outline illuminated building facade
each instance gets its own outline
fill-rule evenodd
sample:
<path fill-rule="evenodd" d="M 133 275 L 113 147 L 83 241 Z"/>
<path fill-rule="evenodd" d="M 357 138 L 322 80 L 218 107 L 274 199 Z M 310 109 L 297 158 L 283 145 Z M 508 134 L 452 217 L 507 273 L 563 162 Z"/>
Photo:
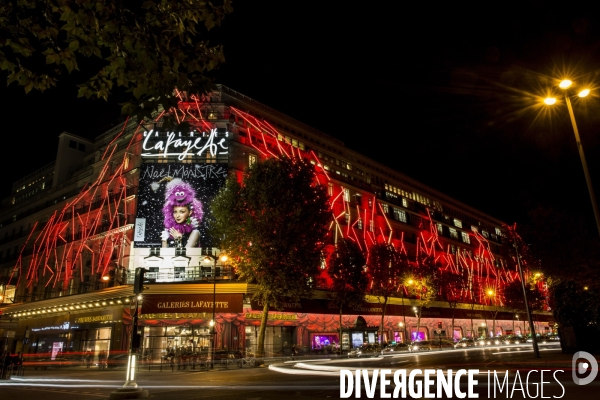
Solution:
<path fill-rule="evenodd" d="M 26 353 L 61 351 L 94 352 L 126 349 L 131 318 L 129 310 L 134 272 L 139 267 L 149 269 L 140 320 L 143 330 L 145 351 L 154 358 L 165 355 L 169 348 L 188 354 L 207 348 L 209 341 L 209 321 L 216 312 L 216 347 L 232 349 L 254 347 L 263 307 L 251 301 L 254 286 L 238 281 L 234 270 L 219 258 L 208 228 L 210 201 L 231 174 L 240 179 L 245 168 L 263 158 L 283 155 L 308 159 L 315 167 L 317 181 L 327 188 L 331 204 L 330 245 L 342 237 L 351 238 L 364 249 L 377 242 L 391 243 L 414 258 L 423 253 L 434 257 L 446 271 L 467 271 L 472 287 L 457 294 L 462 303 L 454 311 L 441 299 L 423 307 L 405 295 L 392 299 L 386 310 L 385 341 L 420 338 L 477 336 L 502 333 L 525 333 L 524 317 L 501 308 L 503 285 L 518 278 L 518 272 L 508 267 L 502 255 L 504 223 L 345 147 L 342 142 L 221 85 L 210 96 L 180 96 L 179 108 L 168 111 L 180 121 L 188 121 L 192 132 L 167 132 L 162 130 L 161 115 L 144 125 L 129 121 L 90 141 L 68 133 L 60 134 L 56 161 L 15 183 L 10 197 L 4 200 L 0 223 L 0 278 L 3 320 L 15 322 L 15 336 L 9 345 Z M 284 304 L 284 309 L 270 312 L 266 349 L 272 354 L 289 353 L 292 345 L 312 351 L 329 351 L 341 342 L 344 346 L 376 341 L 381 312 L 379 300 L 369 295 L 362 306 L 344 312 L 344 338 L 339 339 L 338 310 L 330 310 L 325 286 L 312 298 Z M 177 196 L 188 196 L 200 202 L 187 208 L 184 222 L 167 222 L 175 210 Z M 173 235 L 162 236 L 168 223 L 188 230 L 178 245 Z M 535 315 L 542 331 L 548 328 L 549 313 Z M 420 315 L 418 323 L 413 306 Z"/>

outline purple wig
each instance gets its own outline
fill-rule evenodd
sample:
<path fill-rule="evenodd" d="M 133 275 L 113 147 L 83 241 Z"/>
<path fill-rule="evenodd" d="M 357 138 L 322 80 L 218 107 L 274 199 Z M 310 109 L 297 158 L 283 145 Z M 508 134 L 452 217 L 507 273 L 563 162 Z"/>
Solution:
<path fill-rule="evenodd" d="M 182 224 L 178 224 L 173 217 L 173 209 L 177 206 L 185 206 L 189 208 L 190 212 L 190 218 L 194 217 L 200 222 L 203 215 L 202 205 L 200 201 L 196 199 L 196 191 L 187 183 L 178 178 L 175 178 L 166 184 L 165 201 L 163 208 L 164 222 L 165 228 L 168 232 L 172 227 L 182 233 L 189 233 L 194 229 L 190 223 L 190 219 Z"/>

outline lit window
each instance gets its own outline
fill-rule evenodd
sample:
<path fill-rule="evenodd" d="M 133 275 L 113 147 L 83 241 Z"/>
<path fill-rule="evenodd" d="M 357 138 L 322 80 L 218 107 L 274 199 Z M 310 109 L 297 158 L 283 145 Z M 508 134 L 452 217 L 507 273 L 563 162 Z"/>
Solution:
<path fill-rule="evenodd" d="M 461 232 L 462 240 L 465 243 L 470 244 L 470 240 L 469 236 L 467 232 Z"/>
<path fill-rule="evenodd" d="M 248 165 L 250 166 L 254 165 L 257 161 L 257 156 L 253 154 L 249 154 L 249 159 Z"/>
<path fill-rule="evenodd" d="M 453 228 L 449 228 L 450 236 L 451 238 L 458 239 L 458 234 L 457 230 Z"/>
<path fill-rule="evenodd" d="M 328 183 L 328 186 L 327 191 L 329 197 L 333 196 L 333 185 L 332 183 Z"/>
<path fill-rule="evenodd" d="M 496 235 L 501 236 L 502 234 L 501 230 L 499 229 L 501 228 L 496 227 L 495 229 Z"/>
<path fill-rule="evenodd" d="M 458 219 L 454 218 L 453 221 L 454 225 L 459 228 L 462 228 L 462 222 Z"/>
<path fill-rule="evenodd" d="M 439 234 L 443 234 L 443 225 L 440 223 L 436 223 L 437 230 Z"/>
<path fill-rule="evenodd" d="M 408 203 L 407 199 L 403 198 L 402 199 L 402 206 L 406 208 L 408 208 Z"/>
<path fill-rule="evenodd" d="M 478 232 L 478 228 L 475 226 L 471 226 L 471 230 L 474 232 Z"/>
<path fill-rule="evenodd" d="M 406 213 L 405 211 L 395 207 L 393 209 L 394 214 L 394 218 L 399 221 L 406 223 L 407 221 L 406 217 Z"/>
<path fill-rule="evenodd" d="M 345 188 L 344 191 L 344 201 L 349 202 L 350 200 L 350 193 L 349 189 Z"/>
<path fill-rule="evenodd" d="M 216 120 L 217 118 L 217 113 L 213 111 L 209 111 L 208 113 L 208 117 L 206 117 L 210 120 Z"/>
<path fill-rule="evenodd" d="M 358 229 L 362 230 L 363 228 L 363 226 L 362 219 L 358 219 L 357 226 Z"/>
<path fill-rule="evenodd" d="M 383 204 L 382 207 L 385 214 L 388 214 L 389 212 L 389 208 L 388 204 Z"/>
<path fill-rule="evenodd" d="M 486 231 L 482 231 L 482 235 L 486 238 L 489 238 L 489 233 Z"/>

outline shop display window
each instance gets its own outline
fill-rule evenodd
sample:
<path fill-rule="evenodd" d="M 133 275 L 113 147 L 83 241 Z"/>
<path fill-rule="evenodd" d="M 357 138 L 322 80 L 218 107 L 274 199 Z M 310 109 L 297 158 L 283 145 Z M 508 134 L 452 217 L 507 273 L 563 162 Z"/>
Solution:
<path fill-rule="evenodd" d="M 312 333 L 311 336 L 311 348 L 314 350 L 337 348 L 339 344 L 339 335 L 336 333 Z"/>
<path fill-rule="evenodd" d="M 358 347 L 365 343 L 363 332 L 352 332 L 352 347 Z"/>

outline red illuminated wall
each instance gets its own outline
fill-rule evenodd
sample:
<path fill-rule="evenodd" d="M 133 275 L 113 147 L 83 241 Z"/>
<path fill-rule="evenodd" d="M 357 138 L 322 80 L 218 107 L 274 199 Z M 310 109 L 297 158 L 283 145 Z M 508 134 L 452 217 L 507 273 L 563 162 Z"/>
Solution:
<path fill-rule="evenodd" d="M 41 281 L 47 286 L 64 287 L 75 274 L 82 282 L 86 273 L 103 275 L 115 264 L 120 265 L 128 250 L 132 234 L 129 216 L 134 215 L 133 202 L 129 201 L 125 173 L 130 168 L 127 151 L 138 154 L 142 127 L 126 145 L 126 154 L 115 157 L 125 130 L 126 124 L 107 147 L 102 157 L 104 166 L 93 183 L 84 188 L 80 194 L 66 204 L 62 210 L 55 213 L 40 232 L 34 228 L 26 246 L 34 246 L 31 258 L 20 255 L 11 277 L 12 284 L 24 284 L 28 286 Z M 433 256 L 445 270 L 457 272 L 466 269 L 477 287 L 494 290 L 501 302 L 502 286 L 518 278 L 518 274 L 496 260 L 488 241 L 477 232 L 470 232 L 471 243 L 475 245 L 472 253 L 450 254 L 449 248 L 442 246 L 435 224 L 431 222 L 428 212 L 423 213 L 415 243 L 407 244 L 403 234 L 383 211 L 382 204 L 373 193 L 362 191 L 359 204 L 344 197 L 345 183 L 334 179 L 323 167 L 323 163 L 314 151 L 304 151 L 283 140 L 279 132 L 268 121 L 260 119 L 234 107 L 230 107 L 230 121 L 244 121 L 244 129 L 237 137 L 240 142 L 255 149 L 261 157 L 301 157 L 314 164 L 317 182 L 330 188 L 331 223 L 330 228 L 331 242 L 343 237 L 354 241 L 368 254 L 369 247 L 376 243 L 388 243 L 415 256 L 422 254 Z M 179 108 L 171 111 L 179 122 L 187 121 L 199 131 L 210 131 L 216 124 L 205 118 L 207 106 L 203 97 L 192 96 L 184 102 L 182 97 Z M 490 303 L 483 290 L 454 294 L 463 301 L 470 301 L 473 292 L 477 303 Z M 360 218 L 362 229 L 358 228 Z M 90 263 L 89 270 L 83 270 Z M 155 122 L 160 120 L 162 113 Z"/>

